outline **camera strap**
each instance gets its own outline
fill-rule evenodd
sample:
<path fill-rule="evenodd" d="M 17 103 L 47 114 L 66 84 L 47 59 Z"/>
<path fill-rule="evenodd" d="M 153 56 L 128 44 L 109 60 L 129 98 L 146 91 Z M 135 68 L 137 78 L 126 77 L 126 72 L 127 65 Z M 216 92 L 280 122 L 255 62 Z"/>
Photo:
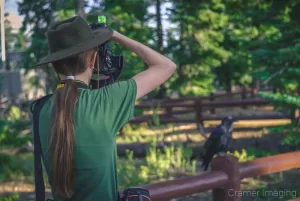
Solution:
<path fill-rule="evenodd" d="M 39 117 L 40 111 L 45 102 L 50 98 L 52 94 L 49 94 L 35 101 L 31 104 L 31 111 L 33 115 L 33 121 L 34 141 L 34 158 L 35 188 L 36 201 L 44 201 L 45 199 L 45 187 L 44 182 L 42 165 L 41 160 L 42 151 L 41 146 L 39 131 Z M 33 110 L 33 106 L 34 104 L 34 108 Z"/>

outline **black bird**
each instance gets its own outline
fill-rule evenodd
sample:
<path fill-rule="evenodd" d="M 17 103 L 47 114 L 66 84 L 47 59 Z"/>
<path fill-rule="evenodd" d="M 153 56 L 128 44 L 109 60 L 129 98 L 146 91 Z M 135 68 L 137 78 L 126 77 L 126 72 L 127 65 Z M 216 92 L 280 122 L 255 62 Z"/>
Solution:
<path fill-rule="evenodd" d="M 224 156 L 226 153 L 231 141 L 233 129 L 232 124 L 237 121 L 237 120 L 230 116 L 228 116 L 223 119 L 220 125 L 219 125 L 215 128 L 213 130 L 204 145 L 204 149 L 205 151 L 203 155 L 201 156 L 203 161 L 202 163 L 202 167 L 204 167 L 204 170 L 208 170 L 207 169 L 211 160 L 216 153 L 219 156 Z"/>

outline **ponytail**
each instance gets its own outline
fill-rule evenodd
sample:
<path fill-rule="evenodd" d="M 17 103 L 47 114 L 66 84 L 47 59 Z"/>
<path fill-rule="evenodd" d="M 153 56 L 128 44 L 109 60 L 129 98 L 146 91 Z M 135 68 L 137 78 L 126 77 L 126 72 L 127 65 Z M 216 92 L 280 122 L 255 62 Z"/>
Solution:
<path fill-rule="evenodd" d="M 52 117 L 53 118 L 51 132 L 49 136 L 49 149 L 51 157 L 48 159 L 52 162 L 50 171 L 52 175 L 53 181 L 52 187 L 53 186 L 57 194 L 66 199 L 71 197 L 74 191 L 75 176 L 74 159 L 74 152 L 75 130 L 73 116 L 78 99 L 79 93 L 74 80 L 67 79 L 63 87 L 57 90 L 53 97 L 55 97 L 53 106 Z M 75 76 L 79 74 L 84 73 L 87 69 L 93 55 L 97 49 L 92 49 L 90 50 L 52 63 L 52 64 L 57 74 L 68 76 L 70 75 Z"/>
<path fill-rule="evenodd" d="M 74 129 L 73 114 L 78 98 L 78 93 L 77 88 L 73 80 L 67 80 L 64 87 L 60 89 L 56 92 L 55 98 L 53 122 L 50 139 L 50 148 L 52 156 L 52 165 L 53 183 L 58 194 L 65 198 L 69 198 L 72 196 L 74 188 Z"/>

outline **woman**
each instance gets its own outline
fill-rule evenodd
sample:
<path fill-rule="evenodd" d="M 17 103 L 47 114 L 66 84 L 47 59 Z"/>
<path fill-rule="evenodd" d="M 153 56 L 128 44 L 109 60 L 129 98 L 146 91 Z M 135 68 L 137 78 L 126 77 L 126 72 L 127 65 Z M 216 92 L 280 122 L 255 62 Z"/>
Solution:
<path fill-rule="evenodd" d="M 39 120 L 39 130 L 42 149 L 43 161 L 46 168 L 53 195 L 55 201 L 67 200 L 93 201 L 97 200 L 106 201 L 116 201 L 118 197 L 117 163 L 116 144 L 116 133 L 123 125 L 133 117 L 135 100 L 145 95 L 163 83 L 175 72 L 176 66 L 172 61 L 142 44 L 108 28 L 101 28 L 93 32 L 83 18 L 78 16 L 56 23 L 49 28 L 48 33 L 49 55 L 36 65 L 51 63 L 62 81 L 55 92 L 42 107 Z M 148 65 L 148 69 L 135 75 L 131 79 L 117 83 L 98 89 L 90 90 L 88 86 L 92 76 L 93 68 L 97 66 L 97 46 L 108 40 L 116 42 L 135 53 Z"/>

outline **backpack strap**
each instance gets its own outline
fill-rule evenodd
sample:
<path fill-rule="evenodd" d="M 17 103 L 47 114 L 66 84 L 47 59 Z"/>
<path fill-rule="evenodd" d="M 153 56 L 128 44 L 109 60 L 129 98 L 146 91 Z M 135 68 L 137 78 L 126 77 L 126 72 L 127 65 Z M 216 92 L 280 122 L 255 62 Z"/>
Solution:
<path fill-rule="evenodd" d="M 34 159 L 35 179 L 35 187 L 36 201 L 45 201 L 45 187 L 44 182 L 42 165 L 41 161 L 41 157 L 42 153 L 41 146 L 39 131 L 39 118 L 40 112 L 42 108 L 46 101 L 50 98 L 52 94 L 49 94 L 31 103 L 31 111 L 33 115 L 33 121 L 34 141 Z"/>

